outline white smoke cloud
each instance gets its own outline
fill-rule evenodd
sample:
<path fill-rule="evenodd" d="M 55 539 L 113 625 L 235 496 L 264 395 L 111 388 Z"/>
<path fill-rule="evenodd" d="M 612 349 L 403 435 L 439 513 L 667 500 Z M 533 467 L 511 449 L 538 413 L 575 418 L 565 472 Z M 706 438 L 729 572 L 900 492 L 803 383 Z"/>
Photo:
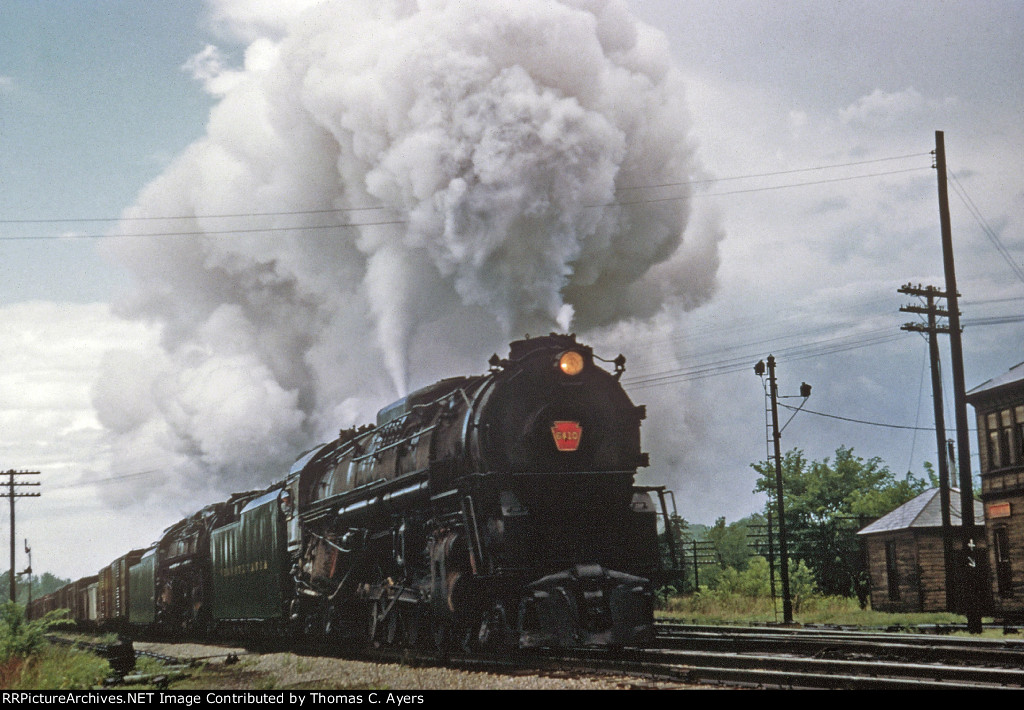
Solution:
<path fill-rule="evenodd" d="M 216 2 L 213 17 L 250 41 L 243 68 L 228 68 L 216 48 L 208 48 L 187 65 L 219 99 L 204 135 L 143 191 L 120 225 L 122 234 L 159 233 L 164 236 L 120 238 L 112 249 L 138 276 L 138 291 L 121 313 L 161 327 L 161 352 L 113 357 L 96 388 L 95 405 L 116 449 L 139 470 L 163 461 L 175 490 L 224 489 L 273 481 L 303 448 L 363 420 L 394 395 L 444 375 L 481 371 L 486 354 L 525 332 L 586 331 L 651 318 L 669 306 L 691 308 L 706 300 L 713 290 L 721 233 L 713 223 L 691 227 L 687 182 L 697 171 L 681 83 L 661 33 L 635 20 L 619 0 L 522 0 L 518 2 L 439 0 L 310 4 L 281 14 L 265 3 Z M 658 200 L 639 188 L 673 183 L 672 199 Z M 110 383 L 132 372 L 129 388 Z"/>

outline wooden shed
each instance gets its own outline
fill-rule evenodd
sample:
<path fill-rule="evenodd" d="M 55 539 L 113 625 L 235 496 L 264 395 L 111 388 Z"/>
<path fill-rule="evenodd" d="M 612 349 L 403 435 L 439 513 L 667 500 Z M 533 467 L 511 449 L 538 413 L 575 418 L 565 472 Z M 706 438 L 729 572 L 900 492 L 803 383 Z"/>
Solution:
<path fill-rule="evenodd" d="M 958 608 L 952 589 L 947 595 L 947 581 L 943 547 L 940 490 L 935 487 L 907 502 L 858 532 L 865 544 L 870 583 L 872 609 L 889 612 L 928 612 L 953 611 Z M 951 548 L 954 561 L 959 554 L 962 528 L 959 489 L 950 489 L 951 530 L 953 534 Z M 984 525 L 977 524 L 974 531 L 975 539 L 984 540 Z M 982 504 L 975 500 L 975 516 L 978 521 L 983 519 Z M 977 556 L 983 561 L 988 559 L 983 552 Z"/>

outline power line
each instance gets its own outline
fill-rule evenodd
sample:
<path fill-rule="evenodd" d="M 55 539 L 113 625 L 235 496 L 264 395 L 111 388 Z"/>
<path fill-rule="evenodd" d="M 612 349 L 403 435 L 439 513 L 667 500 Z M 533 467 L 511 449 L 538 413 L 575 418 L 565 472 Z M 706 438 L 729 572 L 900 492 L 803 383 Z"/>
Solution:
<path fill-rule="evenodd" d="M 34 241 L 118 239 L 131 238 L 185 237 L 269 233 L 292 231 L 312 231 L 409 224 L 409 219 L 395 219 L 368 222 L 342 223 L 326 225 L 296 225 L 292 226 L 234 229 L 213 229 L 157 232 L 127 232 L 100 234 L 83 234 L 69 233 L 22 236 L 0 236 L 0 241 Z M 203 215 L 188 215 L 164 217 L 152 216 L 117 218 L 60 218 L 44 219 L 0 220 L 0 224 L 47 224 L 67 222 L 99 222 L 166 221 L 191 219 L 246 218 L 268 216 L 304 215 L 385 209 L 382 205 L 331 209 Z M 627 206 L 685 200 L 698 196 L 719 196 L 749 193 L 840 182 L 911 172 L 928 169 L 924 167 L 911 168 L 835 178 L 712 193 L 702 193 L 611 202 L 586 206 L 589 208 Z M 823 166 L 776 173 L 781 174 L 817 170 L 856 164 L 851 163 L 835 166 Z M 693 182 L 713 182 L 742 179 L 744 175 L 736 177 Z M 640 186 L 629 189 L 644 189 Z"/>
<path fill-rule="evenodd" d="M 329 230 L 357 227 L 406 224 L 408 220 L 383 220 L 376 222 L 354 223 L 344 223 L 340 224 L 253 228 L 243 229 L 137 233 L 85 234 L 39 235 L 17 237 L 9 236 L 0 236 L 0 241 L 27 241 L 81 239 L 108 239 L 131 238 L 164 237 L 193 237 L 217 235 L 266 233 L 274 232 Z"/>
<path fill-rule="evenodd" d="M 696 325 L 676 334 L 657 337 L 647 341 L 647 345 L 662 345 L 694 339 L 701 340 L 704 335 L 712 333 L 717 336 L 727 333 L 736 333 L 749 334 L 755 325 L 762 325 L 764 318 L 759 317 L 731 317 L 728 326 L 713 318 L 700 320 Z M 830 313 L 851 315 L 850 325 L 864 323 L 865 311 L 876 307 L 885 309 L 888 318 L 887 312 L 892 303 L 890 296 L 833 308 Z M 768 344 L 795 338 L 806 338 L 813 334 L 836 329 L 837 323 L 828 323 L 815 328 L 793 332 L 779 336 L 747 343 L 743 345 Z M 806 318 L 803 314 L 786 313 L 771 321 L 776 325 L 797 321 L 803 322 Z M 730 346 L 711 351 L 703 351 L 699 354 L 707 355 L 716 352 L 734 350 L 742 346 Z M 972 306 L 986 301 L 972 301 Z"/>
<path fill-rule="evenodd" d="M 924 431 L 934 431 L 934 427 L 923 427 L 892 424 L 848 417 L 816 411 L 804 408 L 799 411 L 821 417 L 877 427 L 901 430 Z M 797 409 L 796 407 L 780 403 L 780 406 L 793 410 Z M 947 428 L 947 432 L 955 431 Z"/>
<path fill-rule="evenodd" d="M 953 180 L 952 185 L 957 196 L 961 200 L 980 227 L 982 231 L 994 246 L 1001 257 L 1005 260 L 1019 280 L 1024 281 L 1024 269 L 1014 261 L 1009 251 L 985 220 L 978 208 L 967 192 L 965 187 L 953 172 L 949 173 Z"/>
<path fill-rule="evenodd" d="M 763 177 L 768 177 L 806 172 L 817 171 L 875 163 L 920 157 L 929 156 L 930 152 L 920 153 L 859 161 L 795 169 L 725 177 L 719 177 L 642 186 L 620 187 L 620 190 L 655 189 L 656 188 L 716 183 Z"/>
<path fill-rule="evenodd" d="M 606 204 L 598 205 L 603 207 L 624 206 L 683 200 L 697 197 L 724 196 L 759 192 L 840 182 L 926 170 L 931 169 L 924 167 L 915 167 L 906 169 L 881 172 L 812 181 L 734 190 L 729 191 L 700 193 L 660 198 L 651 198 L 642 200 L 611 202 Z"/>
<path fill-rule="evenodd" d="M 94 478 L 89 480 L 76 483 L 50 487 L 50 490 L 54 491 L 79 488 L 85 485 L 103 484 L 120 482 L 125 480 L 143 477 L 162 472 L 161 469 L 149 469 L 147 470 L 124 474 L 116 475 L 104 478 Z"/>
<path fill-rule="evenodd" d="M 1008 315 L 1006 316 L 996 316 L 970 319 L 966 319 L 962 322 L 965 327 L 970 326 L 978 326 L 995 325 L 1024 322 L 1024 315 Z"/>
<path fill-rule="evenodd" d="M 921 374 L 919 381 L 919 390 L 916 402 L 917 406 L 915 414 L 915 433 L 911 440 L 910 453 L 910 460 L 908 463 L 907 470 L 911 470 L 913 466 L 914 456 L 916 445 L 916 427 L 920 420 L 921 410 L 921 402 L 924 389 L 925 374 L 928 368 L 928 350 L 922 350 Z"/>
<path fill-rule="evenodd" d="M 195 215 L 165 216 L 134 216 L 100 217 L 48 218 L 24 219 L 0 219 L 0 224 L 38 224 L 73 222 L 112 222 L 205 219 L 303 215 L 322 214 L 333 214 L 347 212 L 382 210 L 385 206 L 355 206 L 342 208 L 330 208 L 311 210 L 298 210 L 234 213 Z"/>
<path fill-rule="evenodd" d="M 754 355 L 743 354 L 694 366 L 675 368 L 654 373 L 624 379 L 623 384 L 633 389 L 638 389 L 666 384 L 672 384 L 730 373 L 747 368 Z M 782 349 L 779 355 L 787 360 L 797 360 L 837 353 L 881 344 L 899 339 L 901 334 L 893 332 L 887 327 L 865 332 L 853 333 L 831 337 Z M 726 350 L 736 350 L 749 347 L 751 352 L 755 346 L 774 341 L 778 339 L 771 339 L 735 346 Z M 795 333 L 785 338 L 806 337 L 806 334 Z"/>
<path fill-rule="evenodd" d="M 623 379 L 623 384 L 633 389 L 672 384 L 732 373 L 747 368 L 751 359 L 756 359 L 758 352 L 774 344 L 794 340 L 803 341 L 798 345 L 783 348 L 778 352 L 787 360 L 808 359 L 900 340 L 900 334 L 892 332 L 889 326 L 863 331 L 835 335 L 804 343 L 808 337 L 835 329 L 835 324 L 815 328 L 796 331 L 779 336 L 746 341 L 742 343 L 693 353 L 693 359 L 697 360 L 718 354 L 740 353 L 734 356 L 711 360 L 695 365 L 683 366 L 634 375 Z M 964 327 L 977 327 L 1024 322 L 1024 315 L 1007 315 L 965 319 L 961 322 Z M 990 301 L 976 301 L 971 303 L 977 304 L 1017 299 L 994 299 Z M 749 326 L 741 326 L 740 330 L 749 331 Z M 673 338 L 660 341 L 664 343 L 672 342 Z"/>

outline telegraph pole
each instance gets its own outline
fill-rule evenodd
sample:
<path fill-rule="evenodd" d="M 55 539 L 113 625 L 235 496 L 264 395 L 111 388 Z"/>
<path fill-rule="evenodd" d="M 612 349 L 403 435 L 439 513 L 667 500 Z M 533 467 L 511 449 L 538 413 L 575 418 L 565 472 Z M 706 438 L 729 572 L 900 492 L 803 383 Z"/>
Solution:
<path fill-rule="evenodd" d="M 970 455 L 969 429 L 966 406 L 966 394 L 960 322 L 948 199 L 946 162 L 943 131 L 935 131 L 936 146 L 935 150 L 945 282 L 947 298 L 957 440 L 958 466 L 961 493 L 962 547 L 964 562 L 964 613 L 967 618 L 968 630 L 972 633 L 981 633 L 982 629 L 978 598 L 979 587 L 976 562 L 974 558 L 976 544 L 973 539 L 974 519 L 974 502 Z"/>
<path fill-rule="evenodd" d="M 772 438 L 774 447 L 775 479 L 779 532 L 780 573 L 783 597 L 783 615 L 785 624 L 793 624 L 793 615 L 788 564 L 788 556 L 785 526 L 785 515 L 781 458 L 781 430 L 779 426 L 777 401 L 779 397 L 775 369 L 776 359 L 770 354 L 767 359 L 767 369 L 769 377 L 769 386 L 770 408 L 772 420 Z M 806 403 L 811 391 L 811 386 L 802 382 L 799 395 Z M 765 361 L 759 361 L 754 368 L 755 374 L 762 378 L 762 386 L 765 372 Z M 803 402 L 793 415 L 804 406 Z"/>
<path fill-rule="evenodd" d="M 16 601 L 15 549 L 15 499 L 26 497 L 39 497 L 41 493 L 16 492 L 16 487 L 24 487 L 39 486 L 39 482 L 24 482 L 15 480 L 15 476 L 30 475 L 39 475 L 40 471 L 17 471 L 12 469 L 1 474 L 8 477 L 7 487 L 9 492 L 0 494 L 0 497 L 8 497 L 10 501 L 10 601 Z"/>
<path fill-rule="evenodd" d="M 774 453 L 776 480 L 776 492 L 779 523 L 779 547 L 781 559 L 780 571 L 783 599 L 783 620 L 785 624 L 793 624 L 793 615 L 788 564 L 787 542 L 785 531 L 785 517 L 781 460 L 781 447 L 780 443 L 781 435 L 778 424 L 778 411 L 777 402 L 778 394 L 775 367 L 776 362 L 774 356 L 769 355 L 767 362 L 769 377 L 773 434 Z"/>
<path fill-rule="evenodd" d="M 950 509 L 950 484 L 948 460 L 946 449 L 946 438 L 942 386 L 937 337 L 939 333 L 949 333 L 949 327 L 936 325 L 936 317 L 948 317 L 948 311 L 937 307 L 934 299 L 945 297 L 945 293 L 936 287 L 905 284 L 897 292 L 927 298 L 927 307 L 913 306 L 900 307 L 900 311 L 928 315 L 928 326 L 917 323 L 908 323 L 900 327 L 903 331 L 928 332 L 934 414 L 937 444 L 944 567 L 947 610 L 954 610 L 953 595 L 954 582 L 953 575 L 953 545 Z"/>

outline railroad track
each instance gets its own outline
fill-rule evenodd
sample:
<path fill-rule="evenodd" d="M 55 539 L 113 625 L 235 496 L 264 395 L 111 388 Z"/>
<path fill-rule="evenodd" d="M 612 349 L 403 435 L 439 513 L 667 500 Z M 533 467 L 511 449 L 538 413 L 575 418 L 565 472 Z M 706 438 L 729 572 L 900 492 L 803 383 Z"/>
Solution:
<path fill-rule="evenodd" d="M 612 672 L 633 672 L 650 679 L 775 688 L 895 689 L 1024 689 L 1024 642 L 1013 640 L 980 639 L 897 633 L 875 633 L 822 629 L 703 627 L 659 623 L 657 643 L 648 649 L 625 649 L 617 655 L 592 651 L 581 651 L 561 659 L 588 668 L 597 668 Z"/>
<path fill-rule="evenodd" d="M 537 672 L 568 677 L 599 674 L 633 677 L 637 687 L 661 688 L 682 685 L 800 689 L 804 688 L 905 690 L 912 689 L 1024 689 L 1024 642 L 1016 640 L 980 639 L 901 633 L 866 632 L 817 628 L 776 628 L 706 627 L 659 623 L 656 643 L 647 648 L 603 649 L 526 653 L 512 663 L 473 658 L 451 658 L 450 663 L 457 667 L 503 673 Z"/>
<path fill-rule="evenodd" d="M 648 648 L 588 649 L 566 652 L 528 652 L 513 660 L 470 657 L 451 657 L 446 665 L 454 668 L 505 674 L 538 673 L 556 677 L 619 676 L 631 678 L 637 687 L 660 688 L 699 685 L 764 688 L 897 689 L 1024 689 L 1024 641 L 1013 639 L 983 639 L 921 634 L 872 632 L 819 628 L 745 627 L 714 627 L 659 623 L 656 643 Z M 375 660 L 437 666 L 437 660 L 408 650 L 397 651 L 379 650 Z M 195 659 L 166 655 L 162 661 L 180 664 Z"/>
<path fill-rule="evenodd" d="M 947 636 L 924 634 L 874 632 L 816 627 L 787 628 L 783 627 L 725 627 L 672 624 L 658 624 L 657 646 L 662 648 L 749 653 L 773 653 L 782 652 L 820 657 L 890 659 L 904 662 L 985 665 L 1012 668 L 1024 667 L 1024 640 Z"/>

